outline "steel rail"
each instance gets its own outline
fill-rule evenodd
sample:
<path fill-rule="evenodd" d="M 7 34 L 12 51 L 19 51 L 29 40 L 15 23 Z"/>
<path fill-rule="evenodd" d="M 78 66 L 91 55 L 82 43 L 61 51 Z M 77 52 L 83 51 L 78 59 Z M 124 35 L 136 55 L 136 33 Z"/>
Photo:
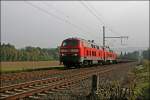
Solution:
<path fill-rule="evenodd" d="M 98 73 L 97 70 L 96 70 L 92 72 L 85 73 L 85 75 L 82 73 L 79 78 L 79 75 L 78 75 L 74 77 L 69 80 L 67 79 L 66 81 L 62 80 L 57 82 L 58 83 L 54 82 L 56 83 L 51 83 L 50 85 L 37 88 L 33 89 L 30 90 L 25 92 L 19 93 L 17 93 L 13 95 L 11 95 L 5 98 L 3 98 L 1 99 L 8 100 L 20 99 L 34 94 L 39 93 L 53 89 L 56 89 L 62 86 L 64 86 L 72 84 L 87 78 L 92 75 L 97 74 L 100 74 L 108 72 L 114 69 L 115 68 L 110 68 L 112 69 L 107 69 L 100 72 L 99 71 Z M 97 73 L 94 73 L 96 72 L 97 72 Z M 84 76 L 81 76 L 82 75 Z"/>
<path fill-rule="evenodd" d="M 80 70 L 77 70 L 80 72 L 77 73 L 75 72 L 70 74 L 70 76 L 68 74 L 69 71 L 65 72 L 67 73 L 62 76 L 65 76 L 60 78 L 59 77 L 55 77 L 49 78 L 38 80 L 27 82 L 22 83 L 18 84 L 11 85 L 2 87 L 0 87 L 0 93 L 6 91 L 11 90 L 15 88 L 21 88 L 26 87 L 30 85 L 35 85 L 40 83 L 43 82 L 43 83 L 47 81 L 51 81 L 54 82 L 58 80 L 65 79 L 63 78 L 65 77 L 69 77 L 76 75 L 74 74 L 79 74 L 81 72 L 84 73 L 82 72 L 87 72 L 87 70 L 91 71 L 91 68 L 90 70 L 88 69 L 84 69 Z M 94 69 L 95 69 L 95 68 L 94 67 Z"/>
<path fill-rule="evenodd" d="M 5 100 L 19 99 L 33 95 L 37 93 L 39 93 L 53 89 L 57 89 L 63 86 L 66 86 L 77 82 L 78 81 L 79 81 L 91 76 L 92 75 L 97 74 L 95 75 L 100 74 L 102 74 L 113 70 L 114 69 L 118 68 L 116 67 L 122 65 L 123 64 L 119 64 L 121 65 L 118 65 L 115 67 L 111 66 L 112 67 L 106 67 L 103 69 L 91 68 L 87 68 L 86 70 L 86 68 L 82 70 L 78 70 L 78 72 L 72 73 L 68 75 L 67 73 L 64 78 L 60 77 L 62 78 L 54 77 L 56 78 L 50 78 L 39 80 L 34 81 L 30 82 L 23 83 L 10 86 L 2 87 L 0 89 L 1 89 L 0 92 L 3 93 L 3 92 L 12 90 L 17 89 L 21 89 L 26 87 L 30 88 L 31 85 L 33 87 L 27 91 L 27 90 L 23 92 L 16 93 L 13 95 L 9 95 L 5 97 L 1 97 L 0 99 Z M 37 85 L 40 84 L 40 86 L 38 87 L 35 86 L 35 87 L 32 85 Z"/>

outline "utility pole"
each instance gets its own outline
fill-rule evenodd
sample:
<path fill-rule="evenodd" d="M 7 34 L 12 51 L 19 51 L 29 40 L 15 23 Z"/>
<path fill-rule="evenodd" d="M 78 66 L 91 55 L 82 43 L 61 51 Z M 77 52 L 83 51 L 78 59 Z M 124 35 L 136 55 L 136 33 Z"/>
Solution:
<path fill-rule="evenodd" d="M 105 49 L 105 26 L 103 26 L 103 52 Z M 105 59 L 105 52 L 104 54 L 104 61 Z"/>
<path fill-rule="evenodd" d="M 124 36 L 112 37 L 105 37 L 105 26 L 103 26 L 103 51 L 105 48 L 105 39 L 108 38 L 117 38 L 121 39 L 121 46 L 123 44 L 122 41 L 123 37 L 124 38 L 128 39 L 128 36 Z"/>
<path fill-rule="evenodd" d="M 105 26 L 103 26 L 103 50 L 105 47 Z"/>
<path fill-rule="evenodd" d="M 107 38 L 120 38 L 121 40 L 121 44 L 124 44 L 122 42 L 123 38 L 129 39 L 128 38 L 128 36 L 121 36 L 117 37 L 104 37 Z"/>

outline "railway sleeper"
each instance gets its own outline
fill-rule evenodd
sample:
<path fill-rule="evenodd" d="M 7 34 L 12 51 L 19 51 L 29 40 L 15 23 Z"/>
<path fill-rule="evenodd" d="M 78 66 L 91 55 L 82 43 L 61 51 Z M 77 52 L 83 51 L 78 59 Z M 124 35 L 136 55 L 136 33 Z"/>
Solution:
<path fill-rule="evenodd" d="M 36 87 L 32 86 L 32 87 L 29 88 L 31 89 L 35 89 L 40 87 Z"/>
<path fill-rule="evenodd" d="M 21 89 L 24 90 L 26 90 L 24 91 L 31 89 L 26 87 L 25 87 Z"/>
<path fill-rule="evenodd" d="M 50 90 L 48 91 L 43 91 L 47 94 L 54 94 L 55 92 Z"/>
<path fill-rule="evenodd" d="M 27 99 L 31 99 L 38 100 L 41 98 L 37 96 L 30 96 L 28 97 L 27 98 Z"/>
<path fill-rule="evenodd" d="M 3 98 L 4 97 L 8 97 L 9 95 L 4 93 L 0 93 L 0 97 Z"/>
<path fill-rule="evenodd" d="M 5 91 L 5 94 L 11 95 L 16 93 L 13 91 Z"/>
<path fill-rule="evenodd" d="M 36 96 L 46 96 L 48 94 L 44 93 L 37 93 Z"/>
<path fill-rule="evenodd" d="M 61 87 L 61 88 L 54 90 L 58 92 L 60 92 L 58 91 L 62 92 L 68 88 L 66 87 Z"/>
<path fill-rule="evenodd" d="M 24 92 L 24 90 L 20 89 L 14 89 L 15 92 Z"/>
<path fill-rule="evenodd" d="M 33 86 L 37 87 L 41 87 L 41 84 L 36 84 Z"/>

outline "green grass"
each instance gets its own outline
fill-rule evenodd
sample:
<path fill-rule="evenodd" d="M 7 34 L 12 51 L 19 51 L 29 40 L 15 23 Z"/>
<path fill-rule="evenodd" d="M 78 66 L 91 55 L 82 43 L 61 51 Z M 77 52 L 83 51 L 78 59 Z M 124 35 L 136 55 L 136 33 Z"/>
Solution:
<path fill-rule="evenodd" d="M 44 67 L 40 68 L 10 68 L 6 70 L 2 70 L 1 73 L 1 74 L 6 73 L 13 73 L 26 72 L 36 71 L 45 70 L 54 70 L 55 69 L 60 70 L 64 70 L 65 68 L 66 67 L 58 66 L 52 66 L 54 67 L 51 66 L 49 67 L 42 68 Z"/>
<path fill-rule="evenodd" d="M 150 99 L 149 93 L 150 89 L 150 81 L 149 77 L 150 73 L 149 75 L 149 70 L 150 66 L 148 65 L 150 65 L 150 61 L 144 60 L 142 66 L 137 67 L 139 66 L 137 66 L 134 70 L 135 71 L 133 71 L 136 76 L 137 80 L 136 82 L 137 82 L 136 86 L 134 90 L 135 95 L 138 99 L 139 97 L 142 98 L 143 100 L 147 100 Z"/>
<path fill-rule="evenodd" d="M 29 71 L 44 70 L 59 69 L 64 69 L 63 65 L 59 65 L 59 61 L 33 61 L 35 62 L 31 61 L 21 61 L 23 62 L 19 61 L 21 62 L 1 62 L 1 66 L 0 69 L 1 73 L 9 73 L 22 72 Z"/>
<path fill-rule="evenodd" d="M 63 65 L 59 65 L 59 61 L 17 61 L 19 62 L 15 61 L 17 62 L 1 62 L 0 65 L 1 65 L 0 68 L 0 72 L 3 73 L 12 73 L 21 72 L 30 71 L 43 70 L 59 69 L 58 70 L 64 69 Z"/>

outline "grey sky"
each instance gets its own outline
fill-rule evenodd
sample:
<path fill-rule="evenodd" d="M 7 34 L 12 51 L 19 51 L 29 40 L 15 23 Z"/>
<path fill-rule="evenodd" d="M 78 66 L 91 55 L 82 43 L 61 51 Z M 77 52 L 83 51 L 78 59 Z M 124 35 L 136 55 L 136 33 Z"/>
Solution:
<path fill-rule="evenodd" d="M 95 42 L 102 44 L 102 23 L 94 16 L 90 12 L 84 5 L 87 5 L 92 11 L 96 13 L 99 17 L 110 29 L 106 28 L 106 36 L 120 36 L 122 35 L 129 36 L 128 40 L 122 41 L 128 45 L 122 46 L 119 39 L 114 39 L 106 40 L 106 44 L 110 45 L 110 46 L 115 48 L 126 47 L 149 47 L 149 1 L 88 1 L 84 2 L 76 1 L 30 1 L 26 2 L 22 1 L 1 1 L 1 28 L 2 42 L 14 44 L 18 48 L 29 46 L 37 46 L 47 48 L 55 47 L 59 46 L 62 40 L 69 37 L 80 37 L 89 40 L 95 40 Z M 118 33 L 113 33 L 109 31 L 111 29 Z M 38 6 L 39 8 L 35 8 Z"/>

